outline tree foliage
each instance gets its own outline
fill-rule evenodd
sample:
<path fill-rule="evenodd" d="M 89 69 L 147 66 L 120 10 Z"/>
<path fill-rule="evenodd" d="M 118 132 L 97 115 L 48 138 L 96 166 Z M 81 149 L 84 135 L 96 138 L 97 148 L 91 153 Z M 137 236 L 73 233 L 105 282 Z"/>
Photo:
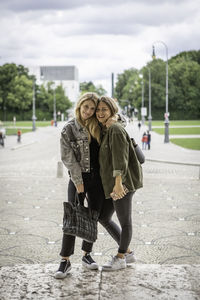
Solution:
<path fill-rule="evenodd" d="M 183 52 L 171 58 L 168 62 L 168 106 L 171 119 L 200 119 L 200 51 L 189 51 L 187 52 Z M 159 59 L 154 59 L 146 64 L 142 69 L 138 70 L 133 68 L 126 70 L 122 74 L 118 74 L 115 92 L 115 96 L 118 100 L 121 106 L 123 107 L 128 105 L 134 108 L 137 108 L 139 112 L 142 104 L 142 81 L 144 85 L 144 105 L 148 110 L 149 98 L 149 75 L 151 75 L 151 91 L 152 115 L 154 119 L 163 119 L 164 113 L 166 110 L 166 61 Z"/>
<path fill-rule="evenodd" d="M 90 82 L 84 82 L 80 83 L 80 88 L 81 94 L 83 94 L 87 92 L 92 92 L 96 93 L 100 96 L 104 95 L 106 94 L 106 90 L 101 86 L 103 85 L 98 85 L 96 86 L 92 83 L 94 82 L 88 81 Z"/>
<path fill-rule="evenodd" d="M 53 114 L 54 92 L 53 82 L 49 82 L 45 85 L 38 86 L 35 81 L 35 76 L 28 74 L 28 69 L 21 65 L 10 64 L 6 64 L 0 67 L 0 112 L 1 110 L 0 119 L 5 120 L 12 116 L 17 115 L 21 119 L 31 118 L 32 113 L 33 91 L 33 85 L 34 83 L 36 110 L 37 119 L 52 118 Z M 57 112 L 65 113 L 72 105 L 70 101 L 65 95 L 62 85 L 58 85 L 55 89 L 56 108 Z"/>

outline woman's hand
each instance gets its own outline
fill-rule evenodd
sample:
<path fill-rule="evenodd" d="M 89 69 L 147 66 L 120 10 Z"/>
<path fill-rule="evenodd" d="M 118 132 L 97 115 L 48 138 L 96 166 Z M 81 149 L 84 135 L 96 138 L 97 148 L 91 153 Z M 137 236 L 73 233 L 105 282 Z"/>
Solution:
<path fill-rule="evenodd" d="M 83 193 L 84 193 L 84 185 L 82 184 L 77 184 L 76 187 L 78 194 Z"/>
<path fill-rule="evenodd" d="M 107 128 L 111 126 L 112 124 L 117 122 L 118 120 L 118 116 L 116 113 L 115 115 L 109 118 L 106 122 L 106 126 Z"/>
<path fill-rule="evenodd" d="M 115 185 L 111 194 L 109 195 L 111 196 L 113 200 L 117 200 L 123 198 L 126 194 L 126 193 L 122 184 L 121 183 L 119 184 L 115 184 Z"/>

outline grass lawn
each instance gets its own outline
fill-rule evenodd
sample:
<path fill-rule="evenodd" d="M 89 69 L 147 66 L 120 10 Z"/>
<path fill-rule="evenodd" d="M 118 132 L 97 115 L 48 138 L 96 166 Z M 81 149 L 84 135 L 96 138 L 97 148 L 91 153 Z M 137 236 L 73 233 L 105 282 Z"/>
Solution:
<path fill-rule="evenodd" d="M 169 139 L 171 140 L 169 141 L 173 143 L 184 148 L 195 150 L 200 150 L 200 138 L 192 138 L 184 139 L 180 138 L 176 139 L 176 138 Z"/>
<path fill-rule="evenodd" d="M 19 127 L 15 128 L 6 128 L 6 134 L 7 136 L 12 135 L 17 135 L 17 132 L 18 128 L 21 128 Z M 25 128 L 21 129 L 22 134 L 25 133 L 32 131 L 32 129 L 23 129 Z"/>
<path fill-rule="evenodd" d="M 177 128 L 170 128 L 169 126 L 169 134 L 172 135 L 185 135 L 200 134 L 200 127 L 193 127 Z M 164 134 L 164 127 L 162 128 L 153 128 L 153 132 L 154 131 L 159 134 Z"/>
<path fill-rule="evenodd" d="M 186 121 L 182 120 L 178 121 L 170 120 L 170 125 L 168 126 L 172 125 L 170 126 L 187 126 L 196 125 L 200 125 L 200 120 L 184 120 Z M 164 120 L 162 121 L 158 121 L 154 120 L 156 121 L 152 121 L 152 126 L 163 126 L 164 128 Z M 145 123 L 148 127 L 148 121 L 147 121 Z"/>
<path fill-rule="evenodd" d="M 15 128 L 16 127 L 32 127 L 32 121 L 20 121 L 16 122 Z M 40 127 L 49 126 L 51 125 L 51 121 L 36 121 L 36 127 Z M 4 126 L 7 127 L 13 126 L 14 128 L 14 124 L 11 120 L 10 122 L 3 122 Z"/>

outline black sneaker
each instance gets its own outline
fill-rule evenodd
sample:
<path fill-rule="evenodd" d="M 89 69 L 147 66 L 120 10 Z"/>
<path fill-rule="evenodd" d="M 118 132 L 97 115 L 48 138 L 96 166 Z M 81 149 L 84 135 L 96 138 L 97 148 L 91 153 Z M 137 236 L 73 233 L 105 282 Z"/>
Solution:
<path fill-rule="evenodd" d="M 90 255 L 91 254 L 87 254 L 83 256 L 82 261 L 82 265 L 87 268 L 89 269 L 96 270 L 98 269 L 98 265 L 97 264 L 92 258 Z"/>
<path fill-rule="evenodd" d="M 60 263 L 59 269 L 58 270 L 55 274 L 55 278 L 58 279 L 62 279 L 66 277 L 68 272 L 71 270 L 71 264 L 69 260 L 62 259 Z"/>

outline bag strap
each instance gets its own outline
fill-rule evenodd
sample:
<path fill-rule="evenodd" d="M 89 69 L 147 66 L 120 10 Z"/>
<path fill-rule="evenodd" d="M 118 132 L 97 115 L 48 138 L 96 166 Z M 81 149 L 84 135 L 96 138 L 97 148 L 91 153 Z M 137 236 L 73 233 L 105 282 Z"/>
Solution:
<path fill-rule="evenodd" d="M 81 205 L 79 198 L 79 195 L 77 191 L 76 190 L 75 197 L 75 204 L 76 208 L 78 205 L 83 206 L 85 205 Z M 90 219 L 92 216 L 92 212 L 90 206 L 90 202 L 88 198 L 87 194 L 85 194 L 85 197 L 88 203 L 88 208 Z"/>

